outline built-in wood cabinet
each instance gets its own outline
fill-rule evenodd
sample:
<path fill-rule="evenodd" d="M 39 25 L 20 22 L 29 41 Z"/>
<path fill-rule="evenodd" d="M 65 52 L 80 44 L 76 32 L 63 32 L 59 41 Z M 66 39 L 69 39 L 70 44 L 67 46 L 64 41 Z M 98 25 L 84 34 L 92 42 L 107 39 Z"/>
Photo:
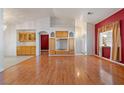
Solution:
<path fill-rule="evenodd" d="M 56 31 L 56 36 L 57 38 L 61 38 L 68 37 L 68 31 Z"/>
<path fill-rule="evenodd" d="M 49 54 L 55 54 L 55 38 L 50 38 L 49 41 L 49 51 L 50 49 Z"/>
<path fill-rule="evenodd" d="M 19 34 L 19 41 L 22 42 L 32 42 L 36 40 L 36 36 L 35 32 L 19 32 L 18 36 Z"/>
<path fill-rule="evenodd" d="M 49 43 L 49 54 L 51 55 L 62 54 L 66 55 L 67 54 L 74 54 L 74 50 L 75 52 L 74 47 L 74 43 L 75 39 L 74 36 L 74 32 L 62 31 L 55 31 L 57 32 L 53 32 L 50 34 Z"/>
<path fill-rule="evenodd" d="M 49 46 L 50 50 L 55 50 L 55 38 L 50 38 L 49 41 L 50 48 Z"/>
<path fill-rule="evenodd" d="M 36 55 L 36 46 L 17 46 L 17 56 L 27 56 Z"/>
<path fill-rule="evenodd" d="M 56 51 L 54 50 L 49 50 L 49 54 L 56 54 Z"/>
<path fill-rule="evenodd" d="M 60 50 L 56 50 L 56 54 L 69 54 L 69 52 L 67 51 Z"/>
<path fill-rule="evenodd" d="M 27 30 L 21 29 L 23 30 L 19 29 L 21 30 L 17 30 L 17 56 L 32 56 L 36 55 L 36 35 L 35 31 L 31 30 Z"/>
<path fill-rule="evenodd" d="M 70 54 L 70 52 L 69 51 L 57 50 L 51 50 L 50 49 L 49 54 L 53 55 L 51 54 Z M 73 51 L 73 53 L 74 53 L 74 52 Z"/>
<path fill-rule="evenodd" d="M 69 51 L 70 53 L 74 53 L 74 38 L 69 38 Z"/>

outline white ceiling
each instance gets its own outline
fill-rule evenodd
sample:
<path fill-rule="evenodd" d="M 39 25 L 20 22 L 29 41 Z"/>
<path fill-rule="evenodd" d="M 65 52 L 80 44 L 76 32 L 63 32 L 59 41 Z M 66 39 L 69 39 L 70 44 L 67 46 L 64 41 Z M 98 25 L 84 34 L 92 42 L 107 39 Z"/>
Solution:
<path fill-rule="evenodd" d="M 120 10 L 120 8 L 7 8 L 5 9 L 4 10 L 4 22 L 7 23 L 16 23 L 21 22 L 27 20 L 34 20 L 45 17 L 55 17 L 67 20 L 67 19 L 71 20 L 69 19 L 74 19 L 74 20 L 78 17 L 82 16 L 84 20 L 84 21 L 95 24 L 99 22 L 113 14 Z M 93 14 L 92 15 L 88 15 L 88 12 L 93 12 Z"/>

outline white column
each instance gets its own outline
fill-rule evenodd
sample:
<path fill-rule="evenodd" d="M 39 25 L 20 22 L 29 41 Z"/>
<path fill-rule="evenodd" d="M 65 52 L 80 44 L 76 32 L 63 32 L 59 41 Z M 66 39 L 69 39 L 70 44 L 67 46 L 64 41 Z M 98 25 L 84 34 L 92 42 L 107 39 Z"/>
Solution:
<path fill-rule="evenodd" d="M 95 25 L 93 24 L 87 23 L 87 55 L 94 55 L 95 53 Z"/>
<path fill-rule="evenodd" d="M 0 9 L 0 73 L 3 69 L 3 65 L 4 57 L 4 48 L 3 47 L 4 43 L 3 39 L 4 41 L 3 36 L 3 32 L 4 34 L 3 29 L 3 9 Z"/>
<path fill-rule="evenodd" d="M 7 25 L 7 28 L 3 30 L 5 30 L 4 33 L 4 45 L 5 51 L 4 52 L 5 56 L 16 56 L 16 36 L 17 32 L 16 34 L 16 29 L 14 24 L 10 24 L 12 25 Z M 8 46 L 8 44 L 9 44 L 9 45 Z"/>
<path fill-rule="evenodd" d="M 40 36 L 38 31 L 36 31 L 36 56 L 39 56 L 40 54 L 40 42 L 39 39 L 40 41 Z"/>
<path fill-rule="evenodd" d="M 87 41 L 86 43 L 87 39 L 86 36 L 87 38 L 87 24 L 84 20 L 83 22 L 83 19 L 78 19 L 77 21 L 76 19 L 75 25 L 76 39 L 75 37 L 76 41 L 76 48 L 75 46 L 76 50 L 75 48 L 76 52 L 76 55 L 86 55 L 87 53 Z"/>

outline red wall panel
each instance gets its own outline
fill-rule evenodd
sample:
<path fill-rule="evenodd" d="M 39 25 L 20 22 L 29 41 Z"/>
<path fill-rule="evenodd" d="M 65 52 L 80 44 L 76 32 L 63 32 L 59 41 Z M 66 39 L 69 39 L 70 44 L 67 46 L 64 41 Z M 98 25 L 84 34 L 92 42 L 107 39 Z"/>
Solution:
<path fill-rule="evenodd" d="M 120 28 L 121 32 L 121 36 L 122 48 L 122 63 L 124 63 L 124 9 L 123 9 L 118 12 L 109 17 L 104 20 L 100 22 L 95 25 L 95 52 L 96 54 L 97 46 L 97 32 L 98 28 L 102 26 L 112 22 L 117 21 L 119 20 L 120 22 L 121 30 Z"/>

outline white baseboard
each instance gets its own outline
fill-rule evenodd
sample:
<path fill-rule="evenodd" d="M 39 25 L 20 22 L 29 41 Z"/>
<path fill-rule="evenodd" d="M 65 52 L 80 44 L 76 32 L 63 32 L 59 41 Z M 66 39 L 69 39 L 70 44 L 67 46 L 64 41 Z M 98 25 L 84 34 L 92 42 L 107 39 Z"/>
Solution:
<path fill-rule="evenodd" d="M 49 56 L 76 56 L 74 55 L 68 55 L 70 54 L 66 55 L 60 55 L 62 54 L 58 55 L 60 54 L 50 55 L 49 53 Z"/>
<path fill-rule="evenodd" d="M 119 65 L 124 66 L 124 64 L 122 63 L 120 63 L 116 61 L 110 59 L 104 58 L 106 57 L 101 57 L 95 54 L 94 56 L 95 56 L 108 61 Z"/>
<path fill-rule="evenodd" d="M 79 53 L 74 54 L 77 55 L 83 55 L 85 54 Z"/>

